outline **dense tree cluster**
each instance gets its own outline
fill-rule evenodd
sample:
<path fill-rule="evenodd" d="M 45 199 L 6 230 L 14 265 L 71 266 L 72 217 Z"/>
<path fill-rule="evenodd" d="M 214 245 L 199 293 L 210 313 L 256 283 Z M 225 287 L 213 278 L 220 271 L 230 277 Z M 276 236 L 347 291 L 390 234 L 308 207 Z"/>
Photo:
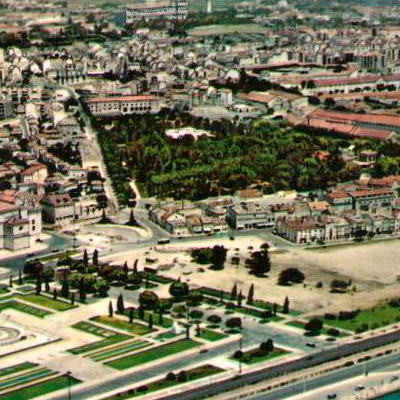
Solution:
<path fill-rule="evenodd" d="M 134 177 L 143 195 L 152 196 L 197 199 L 224 194 L 228 194 L 256 183 L 266 191 L 273 191 L 284 188 L 303 189 L 323 188 L 339 181 L 355 177 L 355 171 L 346 167 L 340 156 L 339 148 L 350 144 L 350 140 L 322 135 L 315 135 L 294 130 L 278 123 L 274 124 L 264 121 L 256 121 L 247 126 L 224 120 L 211 122 L 207 119 L 194 117 L 186 113 L 163 110 L 157 115 L 134 116 L 112 119 L 92 120 L 98 132 L 105 159 L 116 190 L 122 201 L 126 201 L 131 195 L 129 181 Z M 213 136 L 195 141 L 189 138 L 173 141 L 165 137 L 165 129 L 194 125 L 211 132 Z M 322 150 L 327 152 L 327 157 L 317 156 Z"/>

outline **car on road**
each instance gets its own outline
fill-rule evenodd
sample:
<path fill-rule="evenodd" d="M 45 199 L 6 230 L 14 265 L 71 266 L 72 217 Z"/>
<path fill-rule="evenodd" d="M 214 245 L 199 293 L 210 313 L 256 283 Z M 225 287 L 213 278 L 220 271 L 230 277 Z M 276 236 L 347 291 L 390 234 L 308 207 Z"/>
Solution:
<path fill-rule="evenodd" d="M 365 387 L 361 385 L 359 385 L 355 387 L 355 391 L 361 391 L 365 389 Z"/>
<path fill-rule="evenodd" d="M 337 394 L 335 393 L 331 394 L 328 394 L 327 397 L 328 400 L 332 400 L 337 398 Z"/>
<path fill-rule="evenodd" d="M 390 382 L 393 382 L 399 380 L 399 377 L 397 376 L 393 376 L 390 378 Z"/>
<path fill-rule="evenodd" d="M 311 342 L 307 342 L 306 345 L 309 347 L 315 348 L 316 346 L 316 344 Z"/>

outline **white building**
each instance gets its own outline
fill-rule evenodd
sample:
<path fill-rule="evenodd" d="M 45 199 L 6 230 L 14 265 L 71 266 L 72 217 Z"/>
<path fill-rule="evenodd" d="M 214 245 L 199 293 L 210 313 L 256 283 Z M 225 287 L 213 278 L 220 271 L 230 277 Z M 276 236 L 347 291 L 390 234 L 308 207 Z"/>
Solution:
<path fill-rule="evenodd" d="M 91 113 L 96 116 L 128 115 L 134 114 L 157 113 L 160 107 L 158 99 L 153 96 L 144 95 L 142 96 L 129 96 L 107 97 L 100 97 L 92 98 L 87 101 L 87 105 Z"/>
<path fill-rule="evenodd" d="M 42 230 L 42 221 L 40 208 L 21 207 L 12 205 L 2 205 L 0 208 L 0 249 L 5 249 L 13 251 L 28 248 L 34 245 L 35 241 L 39 238 Z"/>
<path fill-rule="evenodd" d="M 185 20 L 188 15 L 188 0 L 169 0 L 169 1 L 146 4 L 139 4 L 130 6 L 125 8 L 124 13 L 125 24 L 130 24 L 138 21 L 145 20 L 163 19 L 172 20 Z"/>

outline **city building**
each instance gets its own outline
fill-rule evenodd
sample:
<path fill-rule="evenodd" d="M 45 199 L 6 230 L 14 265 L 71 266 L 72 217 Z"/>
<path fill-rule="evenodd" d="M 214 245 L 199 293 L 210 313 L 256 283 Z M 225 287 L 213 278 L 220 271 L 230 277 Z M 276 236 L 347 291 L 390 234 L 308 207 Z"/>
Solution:
<path fill-rule="evenodd" d="M 185 20 L 188 15 L 188 0 L 168 0 L 170 1 L 150 3 L 132 5 L 125 7 L 124 14 L 125 24 L 131 24 L 143 20 L 147 21 L 156 19 L 177 20 Z"/>
<path fill-rule="evenodd" d="M 13 204 L 6 204 L 2 203 L 0 206 L 0 249 L 4 249 L 13 251 L 30 248 L 36 241 L 39 238 L 42 231 L 42 221 L 40 208 L 36 207 L 32 208 L 23 206 L 17 206 Z"/>
<path fill-rule="evenodd" d="M 8 119 L 9 118 L 13 117 L 13 105 L 11 100 L 9 99 L 0 99 L 0 120 Z"/>
<path fill-rule="evenodd" d="M 147 96 L 132 96 L 98 97 L 90 98 L 86 103 L 89 110 L 94 116 L 110 116 L 152 113 L 156 113 L 160 107 L 159 102 L 156 97 L 145 95 Z"/>

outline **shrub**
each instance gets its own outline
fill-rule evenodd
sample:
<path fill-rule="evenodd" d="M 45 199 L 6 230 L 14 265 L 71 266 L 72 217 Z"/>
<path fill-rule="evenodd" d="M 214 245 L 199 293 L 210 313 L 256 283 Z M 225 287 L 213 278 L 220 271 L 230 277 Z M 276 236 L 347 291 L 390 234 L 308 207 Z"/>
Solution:
<path fill-rule="evenodd" d="M 349 283 L 348 281 L 338 279 L 334 279 L 331 283 L 331 291 L 344 291 L 348 289 Z"/>
<path fill-rule="evenodd" d="M 340 320 L 348 320 L 353 319 L 357 316 L 358 312 L 359 311 L 340 311 L 338 318 Z"/>
<path fill-rule="evenodd" d="M 327 332 L 327 333 L 329 336 L 338 337 L 340 335 L 340 331 L 338 329 L 334 328 L 330 328 Z"/>
<path fill-rule="evenodd" d="M 393 299 L 391 300 L 390 300 L 388 304 L 390 305 L 388 306 L 395 308 L 400 307 L 400 300 L 398 299 Z"/>
<path fill-rule="evenodd" d="M 142 385 L 144 386 L 141 386 L 136 389 L 138 393 L 139 392 L 144 392 L 148 390 L 148 387 L 146 385 Z"/>
<path fill-rule="evenodd" d="M 159 300 L 157 294 L 151 291 L 144 291 L 140 294 L 139 298 L 139 302 L 141 306 L 145 309 L 149 309 L 151 310 L 155 309 L 157 305 Z"/>
<path fill-rule="evenodd" d="M 184 370 L 180 371 L 177 378 L 178 382 L 187 382 L 188 378 L 188 375 L 186 371 Z"/>
<path fill-rule="evenodd" d="M 222 318 L 220 316 L 216 315 L 212 315 L 207 318 L 208 321 L 214 324 L 217 324 L 221 322 Z"/>
<path fill-rule="evenodd" d="M 169 372 L 166 377 L 166 380 L 169 381 L 174 381 L 176 380 L 176 376 L 175 373 L 171 372 Z"/>
<path fill-rule="evenodd" d="M 234 358 L 238 360 L 242 358 L 244 353 L 242 351 L 238 350 L 234 353 L 233 358 Z"/>
<path fill-rule="evenodd" d="M 320 332 L 323 326 L 323 323 L 321 319 L 319 318 L 313 318 L 305 325 L 305 329 L 310 332 L 312 333 L 316 333 Z"/>
<path fill-rule="evenodd" d="M 324 318 L 328 320 L 334 320 L 336 319 L 336 315 L 331 313 L 325 313 Z"/>
<path fill-rule="evenodd" d="M 269 339 L 265 342 L 261 343 L 259 348 L 262 353 L 268 353 L 274 350 L 274 345 L 272 339 Z"/>
<path fill-rule="evenodd" d="M 189 315 L 190 315 L 190 318 L 195 319 L 201 319 L 203 317 L 204 313 L 202 311 L 198 310 L 194 310 L 192 311 L 191 311 Z"/>
<path fill-rule="evenodd" d="M 282 271 L 281 272 L 279 276 L 278 283 L 280 285 L 288 285 L 292 283 L 296 284 L 301 283 L 305 280 L 305 275 L 300 271 L 296 268 L 289 268 Z"/>
<path fill-rule="evenodd" d="M 187 296 L 189 293 L 189 288 L 188 284 L 179 280 L 172 283 L 169 289 L 169 293 L 174 297 L 180 299 Z"/>
<path fill-rule="evenodd" d="M 231 318 L 226 321 L 225 323 L 228 328 L 240 328 L 242 326 L 242 322 L 241 318 L 237 317 L 233 318 Z"/>

